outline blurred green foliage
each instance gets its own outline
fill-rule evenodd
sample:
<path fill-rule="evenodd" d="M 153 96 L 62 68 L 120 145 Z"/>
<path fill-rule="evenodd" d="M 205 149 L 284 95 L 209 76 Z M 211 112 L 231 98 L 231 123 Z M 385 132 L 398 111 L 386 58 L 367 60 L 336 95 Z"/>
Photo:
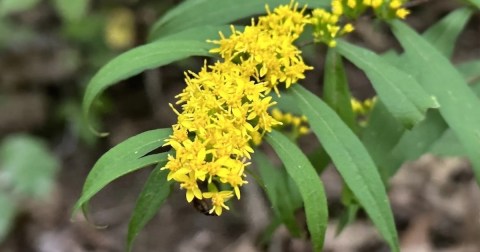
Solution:
<path fill-rule="evenodd" d="M 43 141 L 35 137 L 21 134 L 7 136 L 0 144 L 0 241 L 2 240 L 9 228 L 11 222 L 15 215 L 16 210 L 22 199 L 42 199 L 49 195 L 52 189 L 56 174 L 59 168 L 59 162 Z"/>

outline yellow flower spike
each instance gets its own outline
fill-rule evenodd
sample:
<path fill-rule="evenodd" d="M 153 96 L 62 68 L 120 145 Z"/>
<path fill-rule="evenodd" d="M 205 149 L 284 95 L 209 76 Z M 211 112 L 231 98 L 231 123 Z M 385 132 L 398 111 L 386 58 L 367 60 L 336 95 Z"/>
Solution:
<path fill-rule="evenodd" d="M 240 187 L 247 183 L 244 172 L 254 151 L 250 144 L 259 144 L 264 134 L 271 131 L 273 126 L 282 124 L 267 112 L 275 103 L 269 95 L 272 90 L 278 93 L 278 84 L 284 84 L 287 88 L 301 79 L 305 78 L 304 72 L 313 68 L 306 65 L 301 56 L 301 51 L 293 43 L 303 31 L 304 26 L 310 22 L 309 16 L 304 14 L 305 8 L 298 11 L 298 4 L 292 1 L 289 5 L 281 6 L 272 10 L 267 9 L 268 15 L 260 18 L 256 23 L 252 18 L 252 25 L 245 28 L 243 32 L 238 31 L 232 26 L 232 36 L 226 37 L 220 33 L 220 40 L 208 41 L 218 46 L 209 52 L 218 53 L 223 60 L 210 65 L 205 64 L 198 73 L 187 71 L 185 77 L 186 86 L 182 92 L 176 96 L 177 104 L 181 106 L 181 113 L 171 105 L 173 111 L 178 117 L 178 123 L 173 126 L 173 133 L 165 142 L 175 150 L 175 155 L 170 155 L 164 168 L 169 170 L 168 179 L 177 181 L 182 189 L 186 190 L 186 197 L 188 202 L 204 197 L 211 198 L 214 206 L 211 211 L 220 216 L 222 209 L 229 209 L 223 203 L 234 195 L 240 199 Z M 198 185 L 202 180 L 211 184 L 214 180 L 232 189 L 225 192 L 212 192 L 202 193 Z"/>

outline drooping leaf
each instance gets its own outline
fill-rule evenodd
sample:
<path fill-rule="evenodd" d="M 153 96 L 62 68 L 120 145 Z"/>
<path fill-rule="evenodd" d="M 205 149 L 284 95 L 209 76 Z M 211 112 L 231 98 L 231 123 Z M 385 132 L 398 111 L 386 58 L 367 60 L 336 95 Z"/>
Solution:
<path fill-rule="evenodd" d="M 215 45 L 206 41 L 208 39 L 214 39 L 218 38 L 218 32 L 221 31 L 225 34 L 230 34 L 230 28 L 226 26 L 203 26 L 190 29 L 177 34 L 172 35 L 151 43 L 134 48 L 120 55 L 113 59 L 100 69 L 90 81 L 87 86 L 84 96 L 83 103 L 83 112 L 88 121 L 91 108 L 96 98 L 107 88 L 123 80 L 133 76 L 146 70 L 156 68 L 183 59 L 193 56 L 212 56 L 207 52 Z M 241 30 L 243 27 L 237 27 Z"/>
<path fill-rule="evenodd" d="M 152 26 L 149 38 L 150 41 L 197 26 L 227 24 L 240 19 L 250 17 L 256 15 L 265 13 L 265 5 L 268 4 L 271 10 L 275 7 L 281 4 L 288 4 L 289 0 L 268 0 L 264 1 L 250 0 L 237 1 L 233 0 L 190 0 L 185 1 L 169 11 Z M 311 8 L 324 7 L 328 6 L 330 2 L 326 0 L 299 0 L 300 7 L 306 4 Z"/>
<path fill-rule="evenodd" d="M 293 97 L 309 120 L 311 128 L 333 161 L 344 180 L 368 214 L 373 222 L 389 245 L 392 251 L 399 251 L 398 239 L 386 191 L 376 167 L 364 146 L 353 132 L 343 122 L 334 111 L 333 111 L 319 98 L 302 87 L 297 85 L 291 88 Z"/>
<path fill-rule="evenodd" d="M 433 97 L 429 96 L 412 76 L 399 69 L 369 50 L 358 47 L 343 41 L 339 41 L 337 46 L 340 54 L 341 54 L 358 67 L 363 70 L 370 80 L 378 95 L 392 115 L 405 125 L 405 127 L 410 128 L 420 121 L 424 119 L 425 115 L 427 109 L 439 107 Z"/>
<path fill-rule="evenodd" d="M 152 43 L 137 47 L 122 54 L 113 59 L 98 71 L 88 84 L 84 94 L 83 105 L 83 111 L 88 120 L 91 107 L 94 101 L 105 89 L 121 80 L 128 78 L 148 69 L 152 69 L 182 59 L 192 56 L 208 56 L 208 50 L 211 45 L 205 42 L 182 40 L 177 41 L 173 40 L 161 40 Z"/>
<path fill-rule="evenodd" d="M 127 241 L 127 245 L 128 251 L 131 251 L 134 239 L 143 228 L 155 215 L 170 194 L 172 182 L 167 180 L 168 171 L 160 169 L 165 165 L 166 162 L 160 162 L 151 173 L 143 188 L 142 192 L 138 198 L 129 223 Z"/>
<path fill-rule="evenodd" d="M 300 230 L 295 219 L 295 213 L 296 207 L 289 199 L 290 197 L 286 178 L 283 170 L 274 167 L 272 163 L 268 159 L 260 150 L 256 150 L 253 159 L 254 162 L 259 171 L 260 176 L 263 182 L 265 191 L 271 203 L 274 212 L 285 225 L 293 236 L 300 237 Z"/>
<path fill-rule="evenodd" d="M 19 134 L 9 136 L 2 141 L 0 147 L 0 176 L 3 186 L 10 188 L 15 192 L 23 196 L 32 197 L 46 197 L 51 191 L 54 181 L 56 173 L 59 167 L 59 162 L 43 141 L 32 136 Z"/>
<path fill-rule="evenodd" d="M 465 148 L 472 163 L 474 168 L 477 180 L 480 184 L 480 109 L 480 101 L 468 86 L 459 73 L 449 61 L 440 52 L 408 26 L 400 21 L 393 21 L 391 25 L 394 35 L 400 42 L 408 58 L 408 63 L 411 64 L 411 69 L 415 69 L 412 73 L 426 90 L 436 97 L 440 105 L 440 113 L 457 136 Z"/>
<path fill-rule="evenodd" d="M 151 152 L 160 147 L 164 144 L 164 140 L 171 134 L 171 129 L 158 129 L 144 132 L 132 137 L 117 145 L 104 154 L 96 163 L 88 175 L 84 184 L 81 196 L 77 201 L 74 207 L 74 213 L 79 209 L 88 203 L 88 202 L 95 194 L 112 181 L 124 175 L 144 167 L 167 160 L 167 153 L 149 155 L 145 156 L 146 154 Z"/>
<path fill-rule="evenodd" d="M 473 9 L 464 7 L 465 8 L 459 8 L 453 11 L 429 28 L 422 36 L 433 45 L 448 58 L 450 58 L 453 52 L 454 46 L 455 48 L 455 43 L 459 35 L 463 30 L 467 22 L 473 13 Z"/>
<path fill-rule="evenodd" d="M 317 173 L 306 157 L 298 147 L 285 136 L 281 133 L 276 131 L 271 131 L 266 137 L 267 142 L 271 145 L 284 164 L 287 172 L 293 180 L 297 186 L 303 199 L 308 229 L 310 233 L 314 251 L 320 251 L 322 250 L 328 216 L 328 211 L 326 198 L 323 185 Z"/>

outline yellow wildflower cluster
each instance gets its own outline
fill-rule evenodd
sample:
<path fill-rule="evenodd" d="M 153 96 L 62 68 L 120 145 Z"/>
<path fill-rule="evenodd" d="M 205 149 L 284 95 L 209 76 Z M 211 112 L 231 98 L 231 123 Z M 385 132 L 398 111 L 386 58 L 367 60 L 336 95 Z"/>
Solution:
<path fill-rule="evenodd" d="M 356 19 L 365 12 L 368 8 L 372 8 L 376 16 L 382 19 L 387 20 L 397 18 L 404 19 L 409 14 L 408 10 L 402 7 L 407 0 L 332 0 L 331 5 L 331 12 L 324 9 L 314 9 L 311 16 L 310 22 L 314 27 L 314 40 L 317 42 L 321 42 L 326 44 L 330 47 L 336 47 L 336 38 L 353 31 L 355 27 L 350 23 L 346 23 L 342 25 L 341 21 L 342 17 L 349 19 Z"/>
<path fill-rule="evenodd" d="M 355 29 L 352 24 L 348 23 L 342 26 L 339 23 L 340 15 L 334 14 L 336 13 L 331 13 L 323 9 L 314 9 L 312 13 L 311 23 L 314 25 L 314 31 L 313 35 L 316 42 L 322 42 L 326 44 L 330 47 L 335 47 L 336 43 L 335 39 L 340 36 L 351 32 Z"/>
<path fill-rule="evenodd" d="M 351 19 L 355 19 L 366 11 L 368 7 L 372 8 L 376 16 L 382 19 L 387 20 L 398 18 L 403 19 L 409 14 L 408 10 L 402 7 L 405 4 L 406 0 L 332 0 L 332 6 L 333 12 L 338 15 L 344 15 Z"/>
<path fill-rule="evenodd" d="M 279 6 L 272 12 L 267 8 L 267 15 L 260 17 L 256 25 L 252 18 L 251 25 L 246 27 L 243 32 L 235 30 L 232 25 L 232 34 L 228 39 L 220 32 L 221 40 L 212 42 L 219 45 L 219 47 L 211 50 L 212 53 L 219 53 L 221 57 L 227 61 L 235 62 L 243 66 L 245 71 L 257 82 L 264 82 L 267 89 L 266 94 L 273 88 L 278 95 L 278 83 L 285 83 L 287 88 L 289 87 L 299 79 L 305 78 L 304 71 L 313 69 L 304 63 L 301 55 L 301 51 L 292 43 L 299 37 L 309 20 L 308 16 L 304 15 L 305 8 L 297 12 L 298 4 L 289 3 L 289 5 Z"/>
<path fill-rule="evenodd" d="M 292 4 L 276 8 L 273 12 L 268 11 L 268 15 L 260 18 L 258 23 L 253 22 L 242 32 L 235 30 L 232 26 L 232 35 L 227 38 L 221 33 L 221 40 L 212 42 L 220 46 L 210 52 L 219 53 L 223 60 L 211 65 L 205 65 L 199 73 L 187 72 L 186 77 L 186 87 L 177 97 L 177 104 L 181 104 L 181 113 L 171 106 L 178 116 L 178 123 L 173 125 L 173 133 L 167 140 L 166 145 L 170 145 L 175 151 L 175 155 L 170 155 L 164 169 L 169 169 L 168 180 L 176 180 L 186 192 L 186 201 L 209 199 L 212 206 L 209 212 L 221 215 L 223 209 L 229 209 L 225 203 L 235 195 L 239 199 L 241 186 L 245 184 L 245 170 L 249 163 L 250 156 L 253 151 L 251 144 L 257 141 L 274 126 L 281 124 L 268 113 L 268 109 L 275 104 L 269 94 L 272 89 L 278 92 L 277 84 L 284 83 L 288 87 L 299 79 L 303 79 L 305 70 L 312 69 L 303 62 L 300 50 L 293 45 L 294 40 L 298 38 L 309 19 L 303 15 L 304 10 L 296 11 L 298 5 Z M 221 192 L 217 187 L 221 187 Z"/>
<path fill-rule="evenodd" d="M 358 100 L 357 99 L 352 97 L 351 100 L 351 104 L 353 112 L 357 115 L 364 116 L 368 114 L 371 110 L 376 102 L 376 97 L 364 100 L 363 102 Z"/>
<path fill-rule="evenodd" d="M 306 117 L 304 116 L 297 116 L 290 113 L 283 113 L 280 109 L 276 108 L 274 108 L 271 112 L 273 118 L 278 121 L 282 123 L 282 127 L 291 127 L 291 131 L 293 135 L 297 137 L 300 136 L 308 134 L 310 130 L 308 126 L 308 121 Z"/>

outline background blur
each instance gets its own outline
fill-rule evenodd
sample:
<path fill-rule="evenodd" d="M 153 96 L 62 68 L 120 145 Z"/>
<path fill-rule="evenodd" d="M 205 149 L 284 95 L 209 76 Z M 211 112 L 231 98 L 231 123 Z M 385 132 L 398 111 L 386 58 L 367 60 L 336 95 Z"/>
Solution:
<path fill-rule="evenodd" d="M 168 104 L 183 87 L 183 72 L 188 69 L 198 71 L 204 59 L 190 59 L 140 74 L 108 89 L 95 107 L 97 127 L 111 133 L 107 138 L 98 138 L 89 132 L 81 113 L 81 102 L 85 86 L 96 71 L 114 56 L 135 46 L 145 43 L 149 27 L 164 13 L 181 1 L 129 0 L 80 1 L 62 0 L 0 0 L 0 252 L 37 252 L 125 251 L 128 220 L 137 196 L 151 169 L 143 169 L 118 180 L 100 192 L 92 201 L 91 218 L 101 229 L 87 223 L 81 214 L 70 217 L 72 207 L 79 195 L 86 176 L 96 160 L 107 150 L 124 139 L 149 129 L 169 127 L 176 119 Z M 391 200 L 402 244 L 402 251 L 480 251 L 480 193 L 468 162 L 459 158 L 443 158 L 424 156 L 418 161 L 405 165 L 391 182 Z M 272 213 L 261 189 L 253 181 L 244 187 L 241 201 L 235 203 L 235 208 L 220 217 L 205 216 L 186 203 L 183 193 L 177 188 L 158 214 L 136 240 L 134 251 L 271 251 L 310 251 L 310 245 L 304 240 L 290 238 L 286 230 L 281 228 L 274 232 L 268 249 L 260 243 L 264 231 L 269 224 Z M 325 251 L 389 251 L 364 214 L 338 237 L 334 238 L 336 219 L 341 209 L 340 197 L 342 182 L 331 166 L 322 176 L 326 187 L 332 219 L 328 230 Z M 355 31 L 349 38 L 358 44 L 382 52 L 398 45 L 383 26 L 366 18 L 358 21 Z M 432 0 L 414 7 L 407 21 L 418 30 L 422 31 L 460 5 L 454 0 Z M 480 58 L 480 15 L 477 11 L 459 38 L 453 59 L 457 63 Z M 324 49 L 309 47 L 305 48 L 305 59 L 317 69 L 310 72 L 305 83 L 314 92 L 321 93 Z M 361 100 L 373 96 L 373 91 L 364 75 L 347 62 L 348 73 L 353 95 Z M 300 141 L 306 150 L 314 147 L 308 136 Z M 300 214 L 297 220 L 305 222 Z"/>

